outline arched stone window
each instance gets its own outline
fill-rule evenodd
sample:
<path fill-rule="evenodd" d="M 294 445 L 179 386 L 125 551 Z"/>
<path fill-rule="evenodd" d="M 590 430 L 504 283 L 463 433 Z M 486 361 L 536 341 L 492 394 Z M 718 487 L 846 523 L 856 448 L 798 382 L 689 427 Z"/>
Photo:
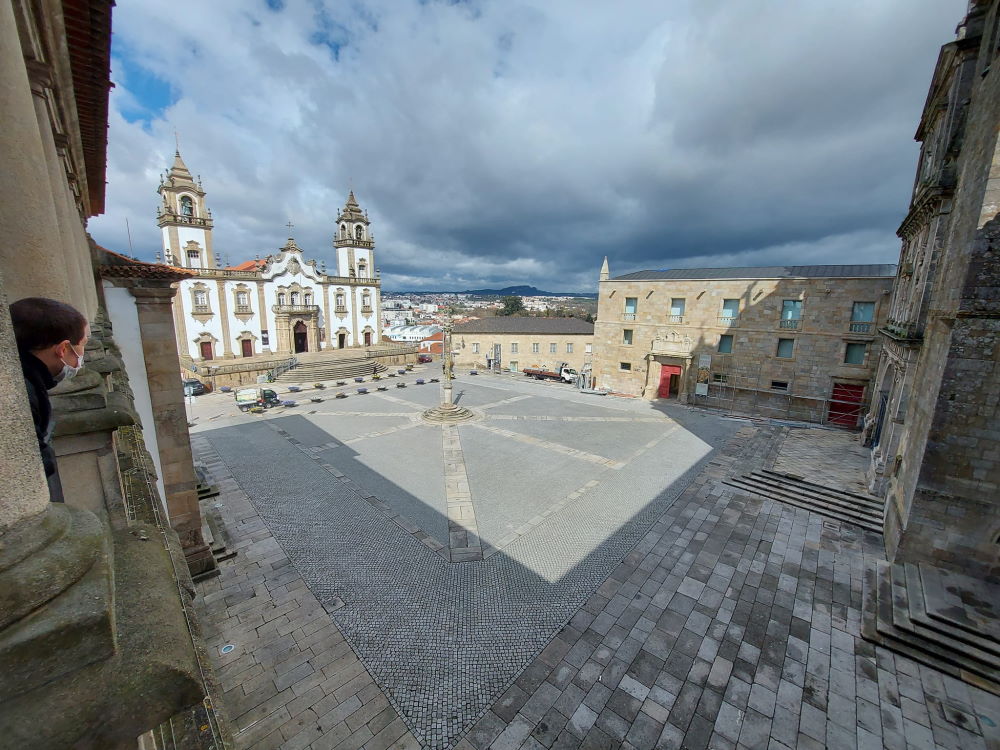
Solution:
<path fill-rule="evenodd" d="M 341 238 L 345 238 L 348 236 L 346 224 L 341 224 L 340 229 L 340 234 Z"/>
<path fill-rule="evenodd" d="M 299 292 L 293 290 L 290 294 L 290 304 L 294 306 L 299 304 Z"/>
<path fill-rule="evenodd" d="M 286 294 L 280 291 L 277 295 L 277 305 L 286 305 Z"/>
<path fill-rule="evenodd" d="M 346 313 L 346 294 L 342 289 L 338 289 L 335 294 L 335 308 L 338 313 Z"/>
<path fill-rule="evenodd" d="M 361 224 L 355 226 L 355 235 L 356 239 L 360 241 L 364 239 L 364 230 Z"/>
<path fill-rule="evenodd" d="M 191 300 L 192 306 L 191 313 L 196 316 L 204 315 L 208 316 L 212 315 L 211 300 L 208 287 L 200 282 L 191 288 Z"/>
<path fill-rule="evenodd" d="M 181 215 L 191 217 L 194 215 L 193 206 L 193 202 L 190 196 L 185 195 L 180 197 L 180 205 Z"/>
<path fill-rule="evenodd" d="M 371 294 L 367 290 L 362 293 L 362 312 L 371 312 Z"/>
<path fill-rule="evenodd" d="M 367 268 L 367 262 L 363 259 L 358 260 L 358 277 L 368 277 Z"/>
<path fill-rule="evenodd" d="M 312 303 L 312 294 L 308 292 L 307 292 L 302 296 L 304 296 L 303 303 L 305 305 L 311 305 Z"/>

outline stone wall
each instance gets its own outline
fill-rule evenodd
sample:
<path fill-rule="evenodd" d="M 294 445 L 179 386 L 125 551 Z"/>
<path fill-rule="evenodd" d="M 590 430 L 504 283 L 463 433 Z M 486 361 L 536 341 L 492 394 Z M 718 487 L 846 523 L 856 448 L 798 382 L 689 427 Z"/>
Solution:
<path fill-rule="evenodd" d="M 942 246 L 914 379 L 921 394 L 909 401 L 904 430 L 887 491 L 886 548 L 898 560 L 929 560 L 986 575 L 1000 573 L 1000 428 L 997 421 L 1000 398 L 1000 222 L 996 217 L 998 176 L 998 126 L 1000 122 L 1000 76 L 991 32 L 1000 20 L 1000 2 L 975 3 L 965 24 L 965 43 L 978 38 L 976 69 L 970 97 L 960 103 L 966 124 L 958 140 L 957 181 L 950 224 Z"/>
<path fill-rule="evenodd" d="M 594 373 L 597 387 L 648 398 L 657 398 L 661 365 L 681 366 L 680 401 L 822 422 L 834 383 L 868 385 L 880 350 L 875 330 L 885 320 L 891 277 L 866 278 L 731 279 L 691 280 L 608 280 L 600 283 L 598 318 L 595 328 Z M 874 302 L 876 311 L 871 325 L 851 325 L 853 302 Z M 780 320 L 783 300 L 801 300 L 801 318 L 797 323 Z M 845 364 L 845 351 L 850 342 L 866 347 L 862 364 Z M 696 386 L 702 361 L 707 362 L 708 396 L 696 396 Z M 739 299 L 739 316 L 732 320 L 721 317 L 724 299 Z M 778 357 L 778 339 L 793 340 L 791 357 Z M 671 314 L 673 298 L 685 299 L 683 317 Z M 732 353 L 719 352 L 721 336 L 732 336 Z M 635 313 L 626 312 L 625 298 L 637 299 Z M 772 389 L 773 382 L 789 384 L 786 391 Z"/>
<path fill-rule="evenodd" d="M 592 358 L 593 336 L 584 334 L 551 334 L 462 332 L 456 329 L 453 334 L 453 347 L 456 352 L 454 366 L 464 368 L 485 367 L 487 356 L 493 357 L 493 347 L 498 343 L 501 347 L 501 368 L 508 371 L 514 362 L 518 371 L 528 368 L 553 368 L 563 361 L 579 372 Z M 550 351 L 554 344 L 556 352 Z M 516 346 L 516 351 L 512 351 L 512 346 Z"/>

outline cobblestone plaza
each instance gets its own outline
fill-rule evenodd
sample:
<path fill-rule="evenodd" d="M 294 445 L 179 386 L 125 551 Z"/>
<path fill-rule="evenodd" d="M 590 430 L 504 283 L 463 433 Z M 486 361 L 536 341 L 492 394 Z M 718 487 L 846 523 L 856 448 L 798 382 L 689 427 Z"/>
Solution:
<path fill-rule="evenodd" d="M 582 394 L 564 386 L 505 376 L 462 377 L 455 384 L 455 399 L 478 417 L 460 426 L 427 425 L 419 415 L 440 400 L 438 387 L 405 376 L 408 387 L 335 399 L 330 390 L 305 393 L 296 406 L 259 416 L 240 414 L 225 395 L 203 397 L 193 411 L 195 454 L 221 492 L 215 507 L 237 555 L 222 564 L 222 577 L 199 584 L 206 634 L 225 692 L 221 698 L 243 747 L 497 747 L 996 747 L 1000 708 L 996 698 L 860 639 L 861 577 L 866 563 L 883 556 L 880 535 L 721 484 L 731 474 L 809 461 L 809 447 L 788 427 L 754 425 L 687 408 Z M 819 431 L 819 455 L 836 450 L 836 433 Z M 824 466 L 823 482 L 837 480 L 836 472 Z"/>

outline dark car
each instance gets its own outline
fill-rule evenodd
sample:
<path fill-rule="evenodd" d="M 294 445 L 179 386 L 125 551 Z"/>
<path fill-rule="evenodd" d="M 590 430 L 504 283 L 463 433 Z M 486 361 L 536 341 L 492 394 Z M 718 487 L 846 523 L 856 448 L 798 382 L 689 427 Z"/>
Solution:
<path fill-rule="evenodd" d="M 182 382 L 183 391 L 185 396 L 196 396 L 203 395 L 206 391 L 204 384 L 200 381 L 196 379 L 184 379 Z"/>
<path fill-rule="evenodd" d="M 429 363 L 433 361 L 432 355 L 428 354 L 419 354 L 418 357 L 418 363 Z"/>

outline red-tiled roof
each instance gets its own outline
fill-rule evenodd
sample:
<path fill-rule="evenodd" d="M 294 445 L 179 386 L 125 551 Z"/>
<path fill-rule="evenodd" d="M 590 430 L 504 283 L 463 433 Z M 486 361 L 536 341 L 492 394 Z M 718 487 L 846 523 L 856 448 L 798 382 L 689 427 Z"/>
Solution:
<path fill-rule="evenodd" d="M 106 169 L 109 90 L 113 85 L 110 80 L 111 19 L 114 0 L 63 0 L 62 8 L 73 83 L 73 91 L 77 112 L 84 159 L 90 216 L 104 213 Z"/>
<path fill-rule="evenodd" d="M 263 268 L 266 263 L 266 259 L 258 259 L 244 262 L 234 266 L 228 266 L 225 270 L 254 271 Z"/>
<path fill-rule="evenodd" d="M 95 247 L 102 262 L 97 267 L 102 278 L 142 278 L 162 280 L 179 280 L 197 275 L 195 271 L 163 264 L 142 262 L 109 250 L 95 243 Z"/>

